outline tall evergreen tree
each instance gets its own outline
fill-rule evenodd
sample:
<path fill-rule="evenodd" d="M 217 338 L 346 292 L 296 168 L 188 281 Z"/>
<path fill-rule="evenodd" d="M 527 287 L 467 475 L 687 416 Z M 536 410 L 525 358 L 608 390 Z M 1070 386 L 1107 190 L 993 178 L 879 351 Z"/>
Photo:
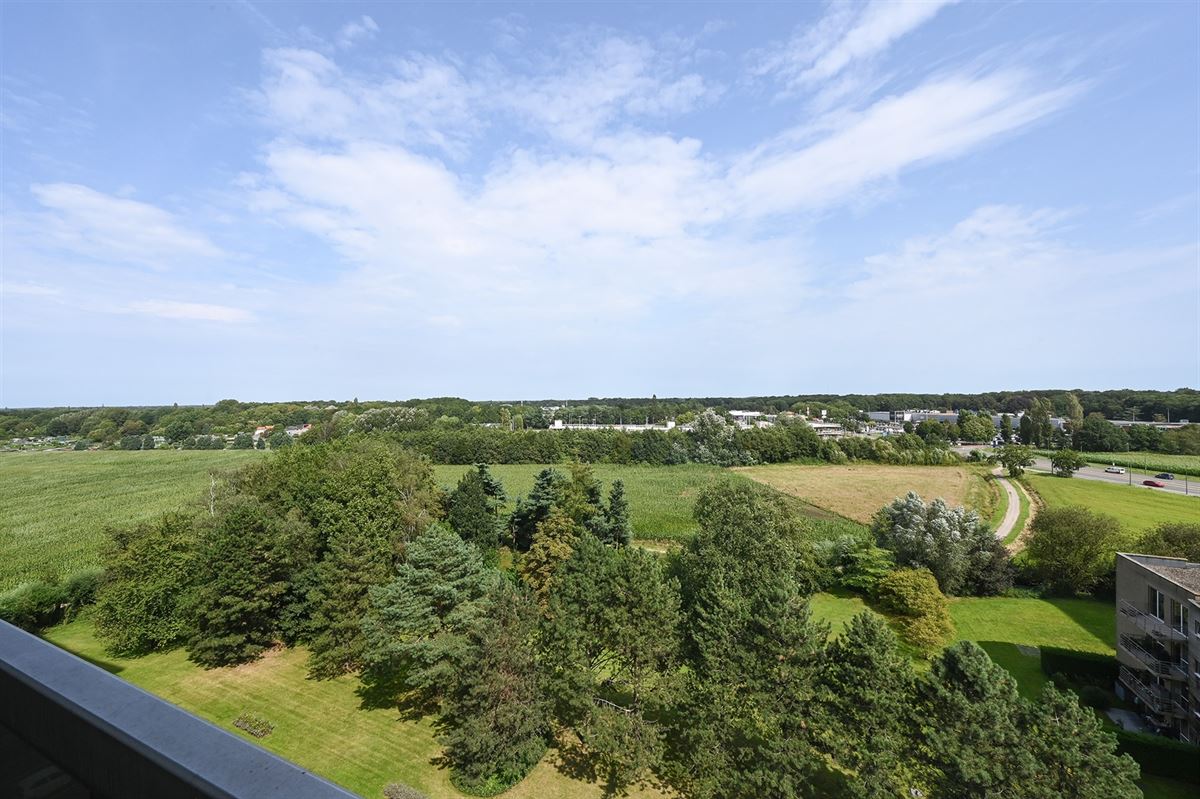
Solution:
<path fill-rule="evenodd" d="M 361 668 L 366 646 L 361 622 L 371 607 L 369 589 L 386 581 L 389 570 L 390 554 L 388 541 L 383 537 L 362 531 L 352 526 L 345 526 L 332 535 L 327 553 L 317 568 L 317 589 L 309 599 L 314 608 L 311 626 L 313 633 L 310 643 L 309 674 L 316 678 L 331 678 Z"/>
<path fill-rule="evenodd" d="M 531 597 L 517 584 L 506 580 L 498 581 L 488 593 L 482 613 L 467 630 L 456 679 L 444 703 L 440 725 L 455 784 L 467 791 L 490 796 L 520 781 L 541 758 L 549 740 L 549 703 L 541 686 L 536 659 L 536 637 L 539 612 Z"/>
<path fill-rule="evenodd" d="M 499 520 L 495 511 L 495 502 L 488 492 L 489 486 L 480 470 L 466 472 L 450 495 L 448 504 L 447 523 L 465 540 L 485 551 L 494 550 L 499 545 Z"/>
<path fill-rule="evenodd" d="M 539 525 L 549 517 L 559 499 L 567 478 L 555 469 L 546 468 L 538 474 L 528 497 L 518 499 L 509 524 L 514 548 L 520 552 L 528 551 L 533 542 L 534 535 Z"/>
<path fill-rule="evenodd" d="M 619 546 L 627 546 L 632 538 L 632 530 L 629 518 L 628 502 L 625 496 L 623 480 L 614 480 L 610 490 L 608 505 L 605 512 L 605 533 L 604 542 Z"/>
<path fill-rule="evenodd" d="M 366 682 L 378 686 L 394 684 L 398 679 L 415 692 L 419 703 L 435 704 L 442 698 L 460 670 L 468 630 L 481 613 L 481 599 L 495 581 L 496 573 L 485 568 L 478 550 L 444 527 L 435 525 L 408 545 L 404 560 L 391 583 L 369 589 L 371 607 L 363 621 L 365 673 Z"/>

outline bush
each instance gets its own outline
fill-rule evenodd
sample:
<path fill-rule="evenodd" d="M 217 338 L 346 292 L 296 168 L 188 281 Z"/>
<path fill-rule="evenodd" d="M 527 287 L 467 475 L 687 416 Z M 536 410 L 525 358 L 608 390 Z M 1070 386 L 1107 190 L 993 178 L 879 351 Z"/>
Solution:
<path fill-rule="evenodd" d="M 930 651 L 941 646 L 953 635 L 954 628 L 948 612 L 948 604 L 946 598 L 938 588 L 937 579 L 926 569 L 901 569 L 893 572 L 879 582 L 876 592 L 876 597 L 883 609 L 899 616 L 905 638 L 912 644 L 922 650 Z"/>
<path fill-rule="evenodd" d="M 95 569 L 77 573 L 69 576 L 63 586 L 64 602 L 64 617 L 69 620 L 77 616 L 83 608 L 94 603 L 96 598 L 96 593 L 104 578 L 104 571 L 100 569 Z"/>
<path fill-rule="evenodd" d="M 62 618 L 62 608 L 66 601 L 64 590 L 61 586 L 41 581 L 36 581 L 20 585 L 13 589 L 0 595 L 0 618 L 31 632 L 55 623 Z"/>
<path fill-rule="evenodd" d="M 1048 675 L 1062 673 L 1080 681 L 1102 685 L 1111 685 L 1117 680 L 1119 670 L 1118 663 L 1113 656 L 1053 647 L 1041 647 L 1040 652 L 1041 669 Z"/>
<path fill-rule="evenodd" d="M 1177 741 L 1150 734 L 1116 730 L 1119 751 L 1130 755 L 1139 763 L 1144 774 L 1150 774 L 1200 785 L 1200 748 Z"/>
<path fill-rule="evenodd" d="M 246 732 L 256 738 L 264 738 L 273 732 L 274 725 L 260 716 L 249 713 L 242 713 L 233 723 L 234 726 Z"/>
<path fill-rule="evenodd" d="M 1079 697 L 1080 701 L 1084 706 L 1096 709 L 1102 711 L 1108 709 L 1110 705 L 1109 695 L 1107 691 L 1095 685 L 1084 685 L 1079 692 Z"/>
<path fill-rule="evenodd" d="M 402 783 L 390 783 L 383 789 L 383 796 L 387 799 L 428 799 L 425 794 L 412 787 Z"/>

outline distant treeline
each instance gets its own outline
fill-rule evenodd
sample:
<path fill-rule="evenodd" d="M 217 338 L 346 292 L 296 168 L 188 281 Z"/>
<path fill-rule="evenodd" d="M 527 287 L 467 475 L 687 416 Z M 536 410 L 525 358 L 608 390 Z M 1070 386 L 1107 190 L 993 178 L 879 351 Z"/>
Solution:
<path fill-rule="evenodd" d="M 342 412 L 359 417 L 371 411 L 387 410 L 411 415 L 411 427 L 492 424 L 515 430 L 544 429 L 556 420 L 597 424 L 689 422 L 708 407 L 717 411 L 746 410 L 773 413 L 789 410 L 816 414 L 823 410 L 833 420 L 854 420 L 867 411 L 929 408 L 981 410 L 1014 414 L 1032 409 L 1037 400 L 1047 400 L 1057 415 L 1071 416 L 1073 396 L 1085 414 L 1099 413 L 1110 419 L 1189 419 L 1200 422 L 1200 390 L 1183 388 L 1168 392 L 1120 389 L 1107 391 L 1057 390 L 1004 391 L 975 394 L 901 394 L 845 395 L 823 394 L 763 397 L 643 398 L 592 398 L 585 400 L 472 401 L 458 398 L 415 399 L 400 402 L 325 400 L 285 403 L 246 403 L 227 398 L 210 406 L 185 406 L 9 409 L 0 411 L 0 438 L 48 436 L 70 436 L 111 445 L 128 436 L 161 435 L 174 444 L 195 436 L 230 435 L 269 425 L 329 424 Z"/>

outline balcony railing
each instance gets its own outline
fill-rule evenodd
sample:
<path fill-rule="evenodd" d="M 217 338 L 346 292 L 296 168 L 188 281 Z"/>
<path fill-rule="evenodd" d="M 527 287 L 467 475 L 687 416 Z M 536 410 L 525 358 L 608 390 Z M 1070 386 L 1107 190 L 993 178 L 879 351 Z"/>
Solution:
<path fill-rule="evenodd" d="M 1177 697 L 1158 687 L 1142 682 L 1134 672 L 1123 665 L 1120 670 L 1121 681 L 1136 695 L 1149 710 L 1160 716 L 1186 718 L 1188 714 L 1187 708 L 1179 701 Z"/>
<path fill-rule="evenodd" d="M 1119 611 L 1141 629 L 1156 638 L 1174 641 L 1187 641 L 1187 636 L 1185 632 L 1171 626 L 1164 621 L 1148 613 L 1143 612 L 1130 602 L 1122 600 L 1119 604 Z"/>
<path fill-rule="evenodd" d="M 1176 663 L 1159 657 L 1148 650 L 1132 636 L 1123 633 L 1119 638 L 1120 646 L 1143 663 L 1148 670 L 1155 674 L 1169 679 L 1186 680 L 1188 675 L 1185 670 Z"/>
<path fill-rule="evenodd" d="M 17 760 L 16 767 L 39 769 L 24 781 L 36 780 L 39 791 L 72 777 L 93 797 L 173 799 L 355 799 L 354 795 L 311 773 L 170 704 L 44 641 L 0 620 L 0 737 L 13 749 L 10 733 L 26 745 L 19 747 L 44 757 Z"/>

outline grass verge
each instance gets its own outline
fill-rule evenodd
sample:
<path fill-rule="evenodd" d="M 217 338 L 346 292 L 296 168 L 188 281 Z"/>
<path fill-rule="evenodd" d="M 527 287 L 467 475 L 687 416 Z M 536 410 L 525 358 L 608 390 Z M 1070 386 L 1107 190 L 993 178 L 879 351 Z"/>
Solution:
<path fill-rule="evenodd" d="M 1092 510 L 1115 517 L 1130 531 L 1141 533 L 1163 522 L 1195 522 L 1200 519 L 1200 498 L 1176 495 L 1139 486 L 1131 486 L 1074 478 L 1063 478 L 1040 474 L 1030 474 L 1027 481 L 1049 508 L 1071 505 L 1083 505 Z"/>

